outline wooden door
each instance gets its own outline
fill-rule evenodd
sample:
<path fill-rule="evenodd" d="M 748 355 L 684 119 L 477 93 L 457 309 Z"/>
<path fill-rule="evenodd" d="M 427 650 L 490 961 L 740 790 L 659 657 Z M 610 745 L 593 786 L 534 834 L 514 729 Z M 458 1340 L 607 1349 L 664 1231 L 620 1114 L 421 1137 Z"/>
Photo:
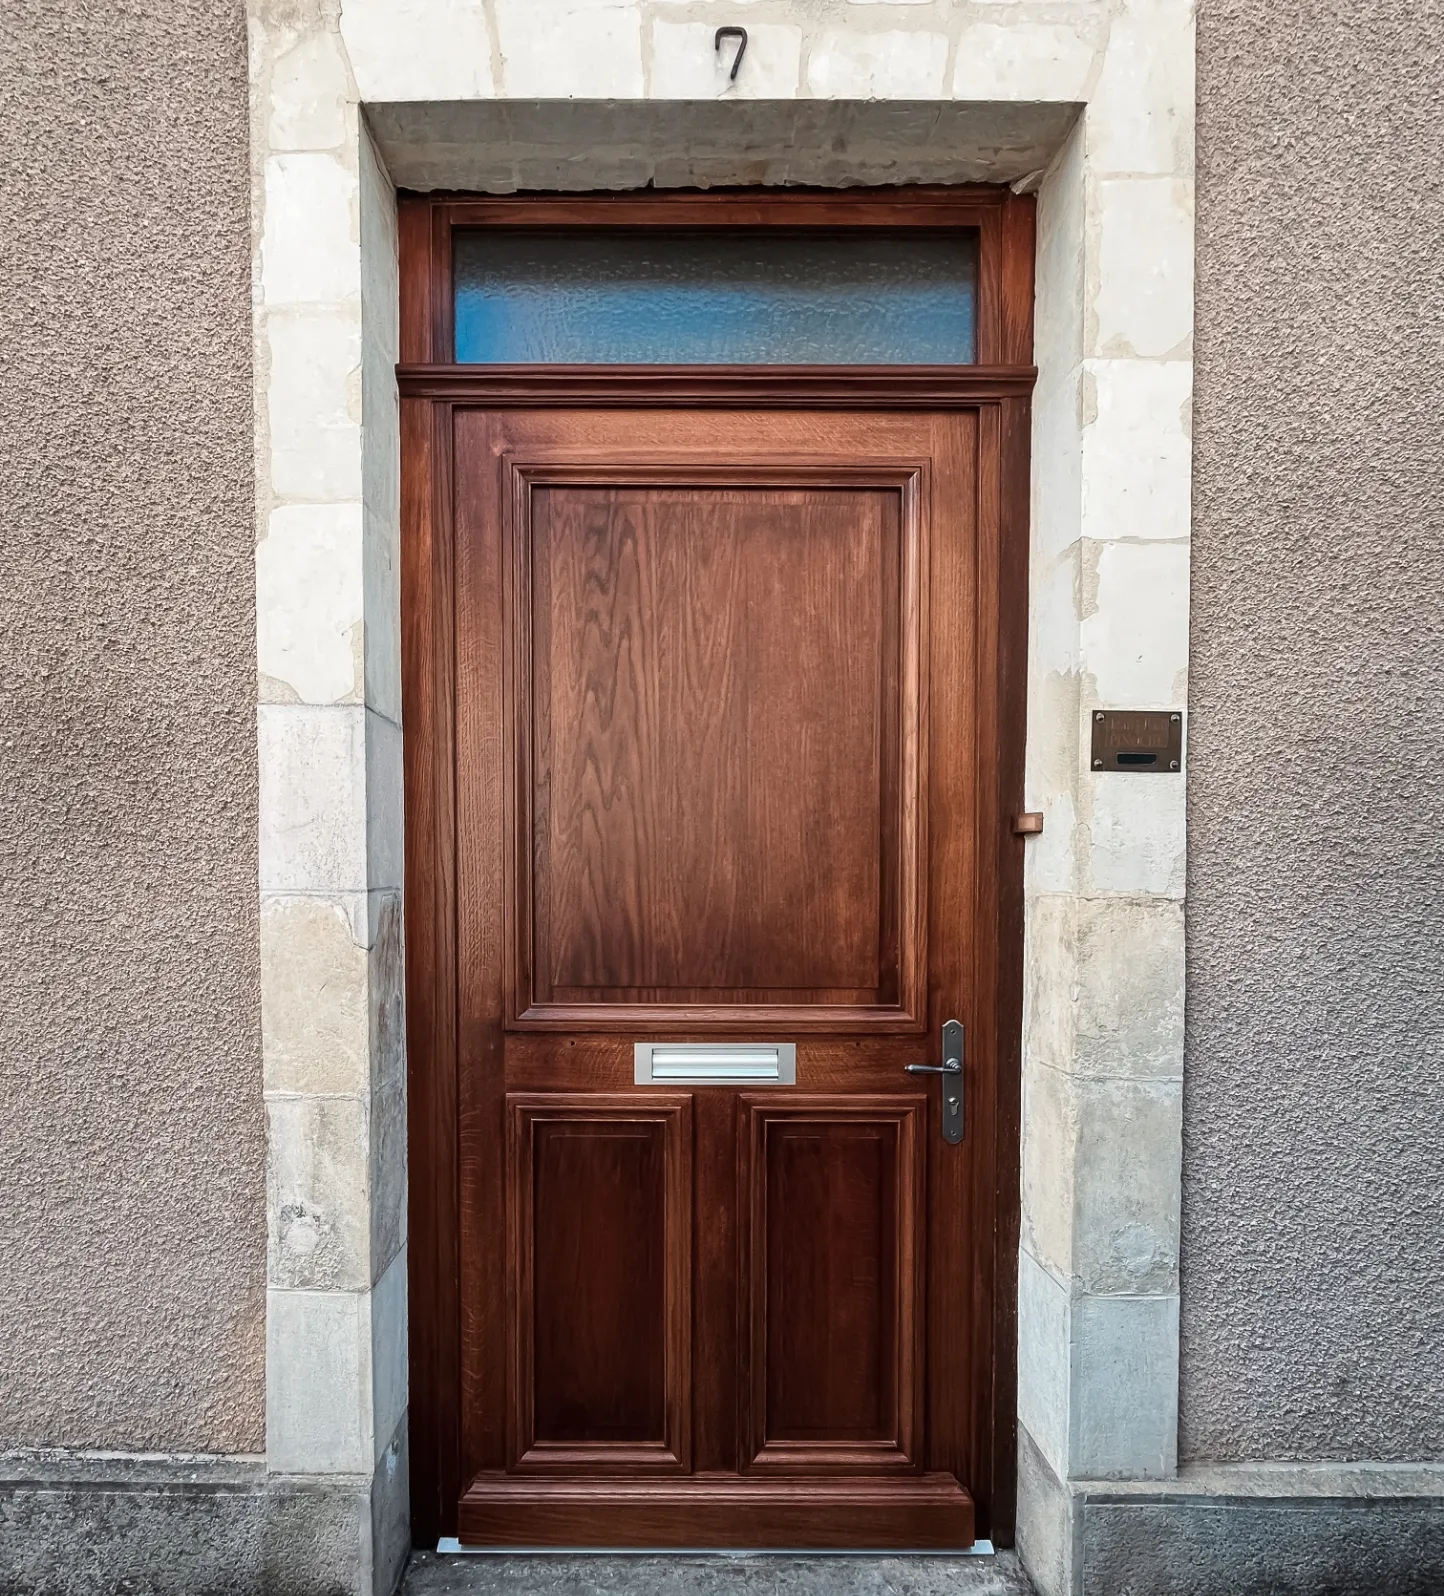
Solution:
<path fill-rule="evenodd" d="M 887 409 L 463 404 L 454 393 L 410 421 L 407 447 L 430 494 L 429 543 L 412 565 L 417 600 L 453 621 L 450 652 L 411 627 L 413 704 L 409 780 L 429 787 L 407 855 L 455 919 L 408 929 L 412 956 L 454 973 L 454 992 L 412 988 L 412 1005 L 455 1001 L 455 1118 L 429 1146 L 454 1138 L 456 1164 L 412 1176 L 454 1182 L 456 1281 L 425 1280 L 412 1328 L 423 1375 L 455 1356 L 454 1468 L 439 1512 L 465 1543 L 590 1546 L 961 1547 L 983 1528 L 1002 1450 L 995 1281 L 1009 1231 L 997 1200 L 999 941 L 1011 922 L 1001 875 L 1016 858 L 1003 808 L 1015 755 L 998 713 L 1015 638 L 1005 638 L 1004 482 L 1022 439 L 996 403 Z M 794 1043 L 795 1084 L 636 1084 L 637 1042 Z M 968 1029 L 964 1141 L 943 1141 L 937 1078 L 905 1073 L 908 1063 L 938 1063 L 940 1027 L 954 1017 Z M 440 1336 L 453 1290 L 455 1342 Z"/>

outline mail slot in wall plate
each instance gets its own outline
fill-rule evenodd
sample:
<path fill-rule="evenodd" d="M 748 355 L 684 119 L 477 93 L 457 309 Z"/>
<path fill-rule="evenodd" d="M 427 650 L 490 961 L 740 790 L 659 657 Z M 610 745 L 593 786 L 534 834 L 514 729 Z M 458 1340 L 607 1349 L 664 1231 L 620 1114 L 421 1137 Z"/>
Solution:
<path fill-rule="evenodd" d="M 1110 771 L 1130 773 L 1179 773 L 1182 760 L 1182 711 L 1103 710 L 1091 711 L 1091 767 L 1094 772 Z"/>
<path fill-rule="evenodd" d="M 635 1043 L 635 1066 L 635 1084 L 796 1084 L 796 1044 L 763 1044 L 695 1043 Z"/>

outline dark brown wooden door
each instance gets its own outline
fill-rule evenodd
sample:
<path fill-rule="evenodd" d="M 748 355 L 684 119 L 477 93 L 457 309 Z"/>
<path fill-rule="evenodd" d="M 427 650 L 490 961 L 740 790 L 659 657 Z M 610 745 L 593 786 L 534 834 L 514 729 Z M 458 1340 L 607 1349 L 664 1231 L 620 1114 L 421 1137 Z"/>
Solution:
<path fill-rule="evenodd" d="M 463 1543 L 582 1546 L 961 1546 L 975 1537 L 974 1494 L 993 1466 L 994 987 L 997 977 L 998 411 L 456 408 L 447 412 L 455 625 L 454 706 L 460 1345 L 458 1531 Z M 795 1085 L 634 1084 L 636 1042 L 794 1042 Z M 944 1143 L 936 1078 L 906 1074 L 907 1063 L 938 1062 L 940 1025 L 952 1017 L 968 1026 L 965 1140 Z"/>

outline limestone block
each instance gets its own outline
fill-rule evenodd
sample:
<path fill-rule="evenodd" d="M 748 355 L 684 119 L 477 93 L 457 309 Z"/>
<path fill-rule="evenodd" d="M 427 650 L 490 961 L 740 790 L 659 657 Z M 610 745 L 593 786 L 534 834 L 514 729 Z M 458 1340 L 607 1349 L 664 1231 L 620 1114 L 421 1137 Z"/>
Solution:
<path fill-rule="evenodd" d="M 1030 1256 L 1060 1279 L 1067 1280 L 1073 1271 L 1076 1161 L 1079 1134 L 1077 1097 L 1068 1078 L 1056 1069 L 1040 1063 L 1030 1054 L 1025 1065 L 1023 1082 L 1022 1197 L 1022 1244 Z"/>
<path fill-rule="evenodd" d="M 372 1382 L 371 1397 L 376 1454 L 378 1461 L 402 1421 L 406 1410 L 408 1394 L 408 1321 L 407 1254 L 403 1247 L 378 1280 L 371 1294 L 369 1312 L 372 1355 Z"/>
<path fill-rule="evenodd" d="M 266 1462 L 269 1472 L 304 1474 L 349 1473 L 370 1475 L 375 1459 L 372 1403 L 369 1293 L 344 1291 L 298 1291 L 272 1287 L 267 1300 Z"/>
<path fill-rule="evenodd" d="M 317 896 L 266 897 L 261 902 L 261 983 L 263 1052 L 266 1090 L 295 1093 L 360 1093 L 369 1089 L 373 1063 L 373 1027 L 386 1034 L 395 1022 L 373 1014 L 372 989 L 377 981 L 371 970 L 389 967 L 393 960 L 357 944 L 346 903 Z M 396 932 L 390 931 L 386 940 L 397 942 Z M 398 945 L 393 962 L 399 964 Z"/>
<path fill-rule="evenodd" d="M 729 79 L 737 42 L 725 42 L 721 52 L 714 47 L 715 23 L 677 23 L 659 20 L 652 24 L 652 50 L 648 93 L 659 99 L 726 98 L 791 99 L 799 90 L 802 28 L 791 24 L 749 24 L 747 50 L 735 83 Z"/>
<path fill-rule="evenodd" d="M 1184 917 L 1182 905 L 1172 899 L 1078 899 L 1074 924 L 1076 992 L 1071 1069 L 1081 1074 L 1177 1081 L 1182 1075 L 1184 1032 Z"/>
<path fill-rule="evenodd" d="M 1069 891 L 1027 894 L 1024 912 L 1024 1061 L 1029 1080 L 1034 1070 L 1068 1071 L 1073 1065 L 1078 1018 L 1079 992 L 1079 948 L 1078 923 L 1080 900 Z M 1068 1253 L 1046 1253 L 1053 1262 L 1065 1261 Z M 1024 1115 L 1025 1137 L 1030 1122 Z"/>
<path fill-rule="evenodd" d="M 1071 1596 L 1075 1589 L 1072 1578 L 1073 1515 L 1069 1492 L 1043 1457 L 1036 1441 L 1025 1426 L 1020 1426 L 1018 1436 L 1016 1548 L 1038 1596 Z"/>
<path fill-rule="evenodd" d="M 640 98 L 644 92 L 640 9 L 628 0 L 558 0 L 542 8 L 533 0 L 494 0 L 505 95 L 514 98 Z"/>
<path fill-rule="evenodd" d="M 1181 1176 L 1181 1087 L 1180 1082 L 1071 1077 L 1066 1083 L 1077 1140 L 1073 1174 L 1074 1198 L 1072 1275 L 1081 1289 L 1094 1293 L 1164 1293 L 1177 1291 Z"/>
<path fill-rule="evenodd" d="M 367 1102 L 359 1097 L 270 1096 L 267 1100 L 268 1146 L 269 1282 L 274 1286 L 314 1289 L 365 1289 L 371 1284 L 370 1151 Z"/>
<path fill-rule="evenodd" d="M 369 902 L 372 929 L 368 963 L 371 1087 L 378 1091 L 387 1086 L 405 1084 L 405 1028 L 403 934 L 403 910 L 401 894 L 393 891 L 370 893 Z"/>
<path fill-rule="evenodd" d="M 350 134 L 355 117 L 350 80 L 337 36 L 328 30 L 311 34 L 281 55 L 272 68 L 270 87 L 270 116 L 266 127 L 271 152 L 340 150 Z"/>
<path fill-rule="evenodd" d="M 1166 1478 L 1175 1472 L 1178 1398 L 1178 1297 L 1168 1296 L 1087 1296 L 1075 1299 L 1072 1309 L 1072 1379 L 1068 1476 L 1094 1478 Z"/>
<path fill-rule="evenodd" d="M 958 41 L 952 87 L 954 98 L 988 101 L 1035 100 L 1082 101 L 1096 54 L 1092 43 L 1073 28 L 1062 24 L 1022 22 L 999 23 L 981 22 L 965 28 Z"/>
<path fill-rule="evenodd" d="M 365 618 L 363 641 L 364 694 L 367 705 L 391 723 L 400 724 L 401 715 L 400 549 L 391 497 L 393 482 L 399 482 L 399 471 L 369 468 L 375 453 L 375 434 L 368 431 L 365 447 L 368 497 L 362 516 L 362 553 L 361 568 Z"/>
<path fill-rule="evenodd" d="M 1188 545 L 1178 542 L 1087 542 L 1082 545 L 1082 619 L 1080 627 L 1081 667 L 1091 680 L 1101 706 L 1181 708 L 1186 686 L 1188 638 Z"/>
<path fill-rule="evenodd" d="M 1126 538 L 1187 540 L 1191 529 L 1191 411 L 1192 367 L 1188 361 L 1097 360 L 1087 362 L 1082 379 L 1086 391 L 1085 414 L 1092 416 L 1082 435 L 1082 535 L 1098 540 Z"/>
<path fill-rule="evenodd" d="M 1018 1417 L 1059 1477 L 1067 1476 L 1070 1365 L 1070 1302 L 1067 1287 L 1051 1274 L 1024 1248 L 1019 1255 L 1018 1307 Z"/>
<path fill-rule="evenodd" d="M 1087 137 L 1090 161 L 1097 174 L 1192 174 L 1195 49 L 1192 7 L 1186 0 L 1124 0 L 1112 20 L 1100 75 L 1089 101 Z"/>
<path fill-rule="evenodd" d="M 376 1089 L 370 1104 L 370 1229 L 369 1248 L 371 1278 L 388 1266 L 404 1245 L 406 1233 L 407 1181 L 407 1127 L 405 1083 L 396 1081 Z"/>
<path fill-rule="evenodd" d="M 1024 856 L 1025 890 L 1029 895 L 1072 892 L 1078 887 L 1080 842 L 1075 794 L 1079 773 L 1080 682 L 1076 673 L 1038 670 L 1030 674 L 1028 710 L 1028 737 L 1025 767 L 1026 807 L 1044 812 L 1044 832 L 1027 843 Z M 1036 628 L 1040 613 L 1046 618 L 1049 612 L 1034 611 L 1029 626 Z M 1065 597 L 1071 606 L 1071 580 Z"/>
<path fill-rule="evenodd" d="M 365 711 L 353 706 L 322 707 L 261 704 L 258 713 L 261 890 L 272 892 L 360 892 L 367 886 Z"/>
<path fill-rule="evenodd" d="M 494 92 L 491 44 L 482 0 L 342 0 L 340 25 L 361 101 L 460 100 L 489 96 Z"/>
<path fill-rule="evenodd" d="M 1083 356 L 1086 195 L 1082 124 L 1074 126 L 1051 165 L 1038 191 L 1036 218 L 1035 359 L 1039 374 L 1034 397 L 1035 406 L 1048 400 L 1058 384 L 1067 382 L 1076 394 L 1073 375 Z"/>
<path fill-rule="evenodd" d="M 362 371 L 363 586 L 366 621 L 364 633 L 364 691 L 367 704 L 398 725 L 401 718 L 399 531 L 400 475 L 399 402 L 394 370 L 399 354 L 397 246 L 395 193 L 367 137 L 361 147 L 362 312 L 363 316 Z"/>
<path fill-rule="evenodd" d="M 366 751 L 365 768 L 367 885 L 373 889 L 400 889 L 403 884 L 403 853 L 404 805 L 402 735 L 399 726 L 368 709 L 365 720 Z"/>
<path fill-rule="evenodd" d="M 1075 548 L 1081 533 L 1084 456 L 1080 430 L 1080 387 L 1083 377 L 1082 367 L 1074 367 L 1065 379 L 1055 383 L 1035 402 L 1032 429 L 1033 464 L 1030 549 L 1034 572 L 1057 563 L 1066 552 Z M 1076 653 L 1077 619 L 1070 590 L 1068 611 L 1071 620 L 1059 614 L 1060 632 L 1043 637 L 1041 654 L 1061 669 L 1064 656 Z"/>
<path fill-rule="evenodd" d="M 356 213 L 358 189 L 356 171 L 339 156 L 322 153 L 282 153 L 265 161 L 264 210 L 260 271 L 261 298 L 268 307 L 339 302 L 360 298 L 360 259 Z"/>
<path fill-rule="evenodd" d="M 264 319 L 268 368 L 266 392 L 271 487 L 278 497 L 323 501 L 361 501 L 363 488 L 359 393 L 360 319 L 358 306 L 272 311 Z"/>
<path fill-rule="evenodd" d="M 825 29 L 813 44 L 807 68 L 807 84 L 812 96 L 819 98 L 856 98 L 941 99 L 949 43 L 944 33 L 894 30 L 870 32 Z"/>
<path fill-rule="evenodd" d="M 1027 808 L 1043 812 L 1045 819 L 1044 834 L 1029 841 L 1025 855 L 1025 890 L 1029 893 L 1051 894 L 1070 890 L 1078 875 L 1078 831 L 1076 805 L 1072 791 L 1058 789 L 1043 797 L 1031 792 L 1027 800 Z"/>
<path fill-rule="evenodd" d="M 1179 178 L 1114 178 L 1097 183 L 1096 221 L 1099 231 L 1097 271 L 1085 348 L 1090 356 L 1113 357 L 1189 358 L 1193 318 L 1193 189 L 1191 181 Z"/>
<path fill-rule="evenodd" d="M 1086 775 L 1083 808 L 1089 836 L 1085 887 L 1095 893 L 1141 894 L 1180 899 L 1184 896 L 1186 795 L 1183 775 L 1145 776 L 1105 772 Z"/>
<path fill-rule="evenodd" d="M 359 503 L 282 505 L 269 512 L 266 535 L 257 546 L 257 648 L 262 698 L 320 704 L 359 700 L 361 692 L 361 648 L 363 629 L 362 511 Z"/>

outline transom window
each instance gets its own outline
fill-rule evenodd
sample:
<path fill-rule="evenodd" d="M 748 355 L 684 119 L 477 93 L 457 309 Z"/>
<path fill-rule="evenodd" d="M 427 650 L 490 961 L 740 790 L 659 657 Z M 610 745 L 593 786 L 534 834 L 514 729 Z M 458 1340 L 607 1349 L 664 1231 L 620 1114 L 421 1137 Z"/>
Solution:
<path fill-rule="evenodd" d="M 976 229 L 838 230 L 735 227 L 703 230 L 652 228 L 579 229 L 509 228 L 457 229 L 453 244 L 455 359 L 460 364 L 966 365 L 976 362 L 979 247 Z"/>

